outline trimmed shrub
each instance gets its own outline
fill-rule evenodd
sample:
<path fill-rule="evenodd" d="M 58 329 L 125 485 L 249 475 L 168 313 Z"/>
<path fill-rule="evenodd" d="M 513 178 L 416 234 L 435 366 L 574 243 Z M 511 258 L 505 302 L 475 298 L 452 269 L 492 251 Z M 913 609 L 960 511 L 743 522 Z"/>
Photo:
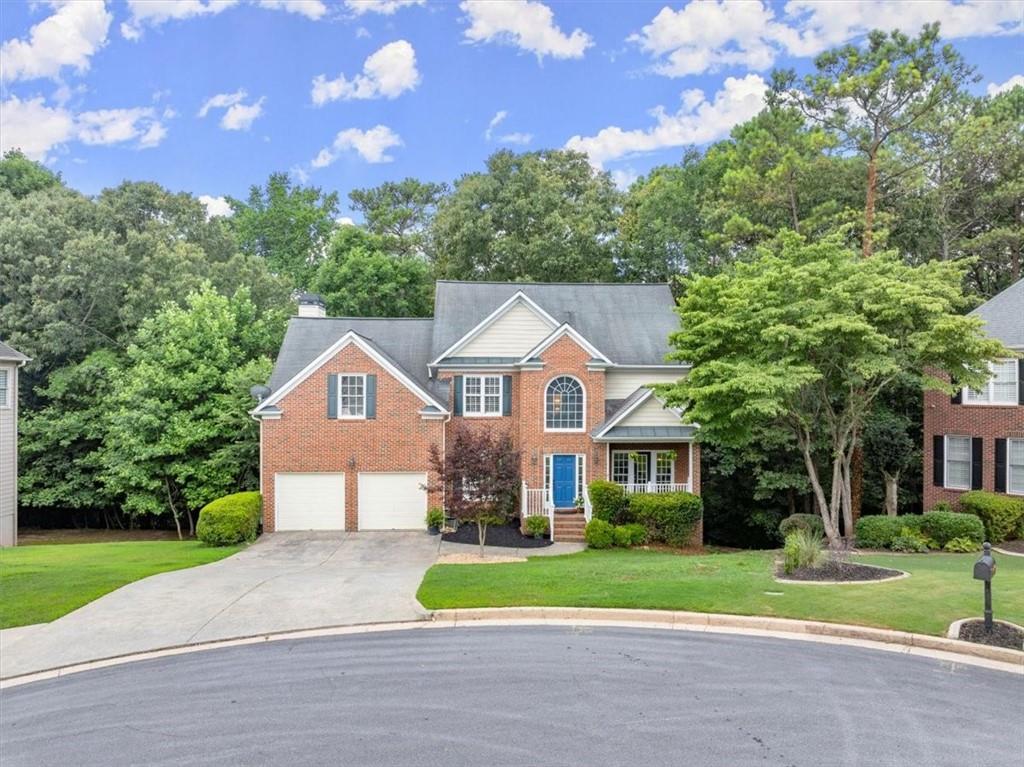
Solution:
<path fill-rule="evenodd" d="M 630 524 L 616 526 L 614 529 L 614 542 L 616 546 L 623 547 L 629 547 L 642 544 L 647 540 L 647 530 L 642 524 L 632 523 Z"/>
<path fill-rule="evenodd" d="M 255 540 L 261 515 L 261 496 L 259 492 L 251 491 L 231 494 L 215 500 L 206 505 L 200 512 L 196 533 L 199 540 L 210 545 L 219 546 L 234 545 Z"/>
<path fill-rule="evenodd" d="M 890 548 L 893 540 L 900 535 L 903 528 L 907 528 L 914 532 L 920 532 L 922 515 L 906 515 L 894 517 L 883 515 L 862 516 L 855 525 L 855 536 L 858 545 L 864 548 Z"/>
<path fill-rule="evenodd" d="M 961 495 L 959 501 L 961 509 L 968 514 L 974 514 L 982 520 L 987 540 L 993 544 L 1003 542 L 1016 532 L 1019 523 L 1024 514 L 1024 501 L 981 490 L 967 492 Z"/>
<path fill-rule="evenodd" d="M 796 530 L 805 530 L 811 532 L 816 532 L 823 536 L 824 534 L 824 525 L 820 516 L 815 514 L 796 513 L 784 518 L 779 525 L 779 532 L 784 539 L 792 532 Z"/>
<path fill-rule="evenodd" d="M 817 567 L 824 561 L 826 555 L 822 548 L 822 534 L 802 528 L 798 528 L 786 535 L 783 551 L 783 566 L 785 574 L 789 574 L 800 568 L 808 567 L 812 568 Z"/>
<path fill-rule="evenodd" d="M 588 547 L 596 549 L 604 549 L 611 548 L 614 544 L 614 528 L 611 523 L 601 519 L 594 518 L 585 526 L 584 537 Z"/>
<path fill-rule="evenodd" d="M 984 538 L 984 527 L 981 520 L 972 514 L 941 511 L 931 511 L 920 518 L 920 529 L 921 533 L 934 541 L 938 548 L 944 548 L 949 541 L 958 538 L 967 538 L 980 546 Z"/>
<path fill-rule="evenodd" d="M 906 526 L 904 526 L 896 537 L 891 542 L 890 547 L 893 551 L 907 553 L 918 553 L 927 552 L 929 548 L 928 540 L 918 531 Z"/>
<path fill-rule="evenodd" d="M 982 546 L 969 537 L 958 537 L 947 541 L 943 547 L 943 551 L 954 553 L 969 553 L 978 551 Z"/>
<path fill-rule="evenodd" d="M 624 517 L 627 506 L 627 499 L 624 489 L 618 483 L 602 480 L 594 480 L 587 486 L 592 506 L 593 518 L 613 523 L 620 523 L 626 521 Z"/>
<path fill-rule="evenodd" d="M 526 529 L 528 533 L 535 538 L 541 538 L 546 537 L 549 531 L 550 523 L 548 517 L 536 515 L 527 517 L 525 524 Z"/>
<path fill-rule="evenodd" d="M 949 502 L 943 501 L 939 501 L 933 505 L 929 512 L 953 512 L 954 510 L 952 506 Z"/>
<path fill-rule="evenodd" d="M 426 514 L 426 523 L 428 528 L 437 528 L 439 529 L 444 526 L 445 520 L 445 515 L 443 509 L 436 507 L 431 507 Z"/>
<path fill-rule="evenodd" d="M 690 543 L 694 529 L 702 517 L 703 507 L 701 497 L 688 492 L 680 491 L 665 493 L 638 493 L 631 496 L 629 502 L 629 515 L 647 530 L 647 539 L 652 542 L 661 542 L 674 546 L 683 546 Z"/>

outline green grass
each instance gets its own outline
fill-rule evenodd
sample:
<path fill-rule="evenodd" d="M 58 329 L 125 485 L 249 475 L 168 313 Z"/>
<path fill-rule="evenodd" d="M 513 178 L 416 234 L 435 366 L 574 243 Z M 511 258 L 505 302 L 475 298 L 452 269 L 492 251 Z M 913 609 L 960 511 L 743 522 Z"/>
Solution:
<path fill-rule="evenodd" d="M 241 547 L 213 548 L 195 541 L 146 541 L 140 542 L 40 545 L 6 549 L 0 551 L 0 629 L 51 621 L 130 582 L 161 572 L 187 568 L 216 561 L 237 552 Z"/>
<path fill-rule="evenodd" d="M 856 557 L 857 561 L 908 571 L 912 577 L 887 583 L 839 585 L 793 585 L 776 583 L 771 576 L 775 552 L 749 552 L 692 556 L 641 550 L 589 550 L 573 555 L 531 558 L 527 562 L 486 565 L 436 565 L 428 571 L 418 593 L 418 599 L 428 609 L 517 606 L 559 606 L 664 609 L 784 617 L 847 623 L 942 635 L 953 620 L 982 613 L 982 583 L 972 579 L 973 554 L 871 555 Z M 1024 625 L 1024 559 L 998 555 L 998 573 L 992 584 L 995 617 Z"/>

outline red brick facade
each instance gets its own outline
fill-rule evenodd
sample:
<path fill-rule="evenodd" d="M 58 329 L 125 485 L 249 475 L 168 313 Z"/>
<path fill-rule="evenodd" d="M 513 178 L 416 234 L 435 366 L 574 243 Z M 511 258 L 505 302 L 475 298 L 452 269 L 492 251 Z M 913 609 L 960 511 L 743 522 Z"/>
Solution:
<path fill-rule="evenodd" d="M 452 416 L 448 422 L 421 418 L 422 400 L 355 344 L 350 344 L 276 403 L 282 412 L 280 418 L 261 421 L 261 488 L 264 499 L 264 530 L 274 531 L 274 478 L 276 472 L 345 472 L 345 529 L 358 529 L 358 472 L 429 471 L 429 446 L 442 443 L 443 429 L 449 432 L 457 421 L 478 427 L 509 430 L 522 455 L 521 474 L 529 487 L 543 487 L 544 455 L 555 453 L 585 455 L 584 482 L 609 478 L 608 444 L 594 442 L 588 433 L 605 418 L 605 370 L 588 370 L 591 355 L 568 336 L 563 336 L 542 353 L 543 368 L 511 372 L 511 415 L 482 417 Z M 339 420 L 327 418 L 327 378 L 330 373 L 376 373 L 377 377 L 377 414 L 372 420 Z M 585 421 L 583 430 L 576 432 L 546 432 L 544 418 L 545 392 L 551 379 L 566 374 L 578 378 L 585 390 Z M 676 450 L 676 482 L 687 482 L 690 463 L 688 443 L 658 444 L 647 448 Z M 699 450 L 694 447 L 692 491 L 699 493 Z M 476 372 L 445 370 L 439 376 L 442 380 Z M 442 505 L 440 494 L 431 494 L 429 505 Z M 453 409 L 454 386 L 450 386 L 449 410 Z"/>
<path fill-rule="evenodd" d="M 936 486 L 934 479 L 934 436 L 950 435 L 982 438 L 982 490 L 995 491 L 995 439 L 1000 438 L 1024 438 L 1024 406 L 994 405 L 954 404 L 949 396 L 941 392 L 929 391 L 924 395 L 924 486 L 923 493 L 924 509 L 929 510 L 940 501 L 956 504 L 963 491 Z"/>
<path fill-rule="evenodd" d="M 441 420 L 425 420 L 418 414 L 424 403 L 395 377 L 354 344 L 350 344 L 281 399 L 278 404 L 282 412 L 280 419 L 263 419 L 261 433 L 261 490 L 264 500 L 264 530 L 274 531 L 274 477 L 276 472 L 345 472 L 345 530 L 356 530 L 358 523 L 358 473 L 376 471 L 429 471 L 428 453 L 431 443 L 440 443 L 443 425 Z M 327 378 L 330 373 L 376 373 L 377 377 L 377 412 L 375 420 L 340 420 L 327 418 Z M 429 505 L 440 505 L 440 497 L 429 497 Z"/>

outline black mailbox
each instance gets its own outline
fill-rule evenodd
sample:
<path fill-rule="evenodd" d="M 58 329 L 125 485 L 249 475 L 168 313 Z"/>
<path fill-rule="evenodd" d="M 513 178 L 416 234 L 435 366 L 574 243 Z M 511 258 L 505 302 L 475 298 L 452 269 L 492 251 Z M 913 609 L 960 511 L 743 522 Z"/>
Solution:
<path fill-rule="evenodd" d="M 983 546 L 983 554 L 974 565 L 973 575 L 974 579 L 985 581 L 990 581 L 996 573 L 996 563 L 991 554 L 991 543 L 985 542 Z"/>

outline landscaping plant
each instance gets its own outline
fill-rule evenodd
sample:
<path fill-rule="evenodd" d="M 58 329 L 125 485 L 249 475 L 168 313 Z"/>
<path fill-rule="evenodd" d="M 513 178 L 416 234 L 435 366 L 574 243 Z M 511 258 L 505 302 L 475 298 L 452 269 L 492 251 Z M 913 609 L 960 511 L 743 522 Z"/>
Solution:
<path fill-rule="evenodd" d="M 214 500 L 201 509 L 196 530 L 197 539 L 207 544 L 217 546 L 227 546 L 255 540 L 262 510 L 261 496 L 259 492 L 251 491 L 231 494 Z"/>
<path fill-rule="evenodd" d="M 527 517 L 525 524 L 528 534 L 537 539 L 544 538 L 548 535 L 550 526 L 549 518 L 545 516 L 535 515 Z"/>
<path fill-rule="evenodd" d="M 588 485 L 588 489 L 593 511 L 592 513 L 594 518 L 617 524 L 623 522 L 623 516 L 628 504 L 628 500 L 623 487 L 617 483 L 605 480 L 594 480 Z"/>
<path fill-rule="evenodd" d="M 984 527 L 980 518 L 971 514 L 941 511 L 933 511 L 920 516 L 920 532 L 929 539 L 933 540 L 938 547 L 943 548 L 951 541 L 955 539 L 965 539 L 973 543 L 975 547 L 968 550 L 977 550 L 984 539 Z"/>
<path fill-rule="evenodd" d="M 515 500 L 520 487 L 520 452 L 516 449 L 509 432 L 473 429 L 462 423 L 456 423 L 444 453 L 436 443 L 431 445 L 429 453 L 430 464 L 438 479 L 427 487 L 429 491 L 443 492 L 451 517 L 477 524 L 480 553 L 484 557 L 487 529 L 490 524 L 502 524 L 511 518 L 515 510 Z"/>
<path fill-rule="evenodd" d="M 792 532 L 796 530 L 804 530 L 818 533 L 824 536 L 824 527 L 820 516 L 814 514 L 796 513 L 784 518 L 779 524 L 778 528 L 781 535 L 784 539 Z"/>
<path fill-rule="evenodd" d="M 606 521 L 594 518 L 585 526 L 584 537 L 585 541 L 590 548 L 599 549 L 605 549 L 610 548 L 615 544 L 614 529 L 613 525 Z"/>
<path fill-rule="evenodd" d="M 644 525 L 636 523 L 614 526 L 614 546 L 627 548 L 645 543 L 647 540 L 648 534 Z"/>
<path fill-rule="evenodd" d="M 892 551 L 907 553 L 921 553 L 926 552 L 930 549 L 928 539 L 918 531 L 907 526 L 904 526 L 898 535 L 893 538 L 889 546 Z"/>
<path fill-rule="evenodd" d="M 644 527 L 649 541 L 665 543 L 672 546 L 683 546 L 692 542 L 693 533 L 702 516 L 703 504 L 700 497 L 684 491 L 664 493 L 640 493 L 632 495 L 629 502 L 628 517 Z"/>
<path fill-rule="evenodd" d="M 437 530 L 444 526 L 445 517 L 443 509 L 437 507 L 433 507 L 428 510 L 426 517 L 426 522 L 428 529 Z"/>
<path fill-rule="evenodd" d="M 804 529 L 796 529 L 786 537 L 783 549 L 783 566 L 785 574 L 790 574 L 799 569 L 819 567 L 825 560 L 826 554 L 822 547 L 823 538 L 820 533 Z"/>
<path fill-rule="evenodd" d="M 964 492 L 958 501 L 963 512 L 975 515 L 981 519 L 984 525 L 987 540 L 992 543 L 1003 542 L 1015 534 L 1024 517 L 1024 500 L 1017 499 L 982 490 Z"/>
<path fill-rule="evenodd" d="M 954 553 L 967 553 L 979 551 L 982 547 L 971 538 L 966 536 L 951 539 L 943 545 L 943 551 Z"/>

